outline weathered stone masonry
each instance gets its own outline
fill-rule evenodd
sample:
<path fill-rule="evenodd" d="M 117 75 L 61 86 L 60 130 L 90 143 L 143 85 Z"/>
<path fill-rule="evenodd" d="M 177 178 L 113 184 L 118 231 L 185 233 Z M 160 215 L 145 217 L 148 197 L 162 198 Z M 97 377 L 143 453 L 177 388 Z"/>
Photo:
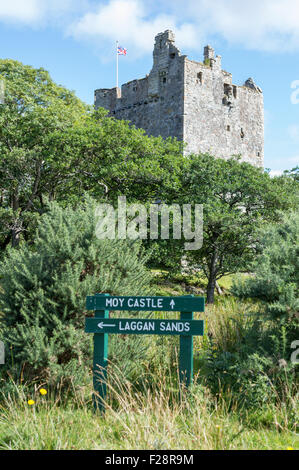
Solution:
<path fill-rule="evenodd" d="M 121 89 L 100 89 L 95 91 L 95 106 L 107 108 L 112 116 L 130 121 L 137 127 L 145 129 L 148 135 L 167 137 L 175 137 L 186 142 L 187 153 L 209 153 L 217 157 L 227 158 L 233 155 L 241 154 L 243 160 L 258 166 L 263 166 L 264 152 L 264 107 L 262 91 L 250 77 L 243 86 L 232 85 L 232 75 L 221 68 L 221 56 L 215 56 L 214 50 L 208 45 L 204 50 L 204 62 L 191 61 L 175 47 L 174 35 L 170 30 L 156 35 L 153 55 L 154 63 L 150 74 L 141 80 L 134 80 L 123 85 Z"/>

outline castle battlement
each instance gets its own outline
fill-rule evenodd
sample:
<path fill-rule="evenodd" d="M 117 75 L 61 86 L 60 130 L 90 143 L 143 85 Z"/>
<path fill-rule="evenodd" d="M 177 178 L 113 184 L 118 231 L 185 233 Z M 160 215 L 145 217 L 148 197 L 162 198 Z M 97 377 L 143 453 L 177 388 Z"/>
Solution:
<path fill-rule="evenodd" d="M 222 70 L 221 56 L 215 54 L 214 49 L 209 45 L 204 48 L 203 62 L 191 60 L 180 52 L 175 43 L 174 33 L 168 30 L 156 36 L 153 54 L 153 68 L 146 77 L 123 84 L 121 88 L 95 90 L 95 108 L 103 107 L 109 110 L 110 115 L 118 119 L 128 120 L 137 127 L 145 129 L 148 135 L 167 137 L 171 136 L 186 142 L 187 153 L 209 153 L 217 157 L 227 158 L 233 155 L 241 154 L 243 160 L 258 166 L 263 166 L 264 148 L 264 107 L 262 91 L 250 77 L 242 86 L 234 85 L 230 73 Z"/>

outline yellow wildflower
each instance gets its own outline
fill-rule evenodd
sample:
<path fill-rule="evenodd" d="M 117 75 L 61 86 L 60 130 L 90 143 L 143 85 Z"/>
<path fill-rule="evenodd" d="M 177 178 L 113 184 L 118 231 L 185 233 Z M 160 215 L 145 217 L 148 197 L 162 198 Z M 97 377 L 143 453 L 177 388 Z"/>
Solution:
<path fill-rule="evenodd" d="M 42 388 L 41 390 L 40 388 L 40 394 L 42 395 L 46 395 L 47 394 L 47 390 L 46 390 Z"/>
<path fill-rule="evenodd" d="M 28 405 L 31 406 L 35 404 L 35 401 L 31 399 L 29 400 L 28 401 Z"/>

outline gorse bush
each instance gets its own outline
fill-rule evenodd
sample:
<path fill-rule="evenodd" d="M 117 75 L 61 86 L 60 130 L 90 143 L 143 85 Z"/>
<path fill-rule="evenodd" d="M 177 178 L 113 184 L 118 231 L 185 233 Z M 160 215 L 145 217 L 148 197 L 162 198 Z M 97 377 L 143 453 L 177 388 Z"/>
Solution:
<path fill-rule="evenodd" d="M 39 376 L 52 383 L 71 380 L 82 381 L 92 357 L 92 336 L 84 333 L 85 303 L 86 296 L 102 292 L 117 295 L 132 295 L 149 292 L 150 276 L 145 267 L 146 259 L 139 243 L 114 240 L 98 240 L 96 234 L 95 201 L 88 199 L 80 207 L 63 209 L 55 203 L 49 204 L 49 211 L 40 218 L 34 242 L 30 247 L 25 243 L 17 249 L 10 249 L 5 259 L 0 265 L 0 310 L 2 314 L 2 336 L 6 344 L 6 350 L 11 352 L 7 358 L 6 370 L 16 373 L 22 369 L 22 377 L 30 379 Z M 124 341 L 113 343 L 112 356 L 121 362 L 123 369 L 130 373 L 138 368 L 139 358 L 145 354 L 146 344 L 126 337 Z M 134 356 L 134 364 L 129 360 Z"/>
<path fill-rule="evenodd" d="M 264 314 L 261 304 L 248 301 L 240 302 L 237 298 L 229 297 L 218 301 L 214 307 L 209 307 L 205 313 L 206 323 L 206 335 L 200 349 L 196 351 L 198 356 L 198 363 L 200 368 L 199 381 L 207 387 L 214 396 L 225 399 L 229 407 L 236 406 L 238 410 L 245 410 L 250 412 L 255 409 L 263 409 L 268 403 L 278 407 L 282 403 L 290 409 L 290 413 L 295 415 L 294 406 L 298 392 L 298 381 L 296 375 L 296 366 L 290 362 L 290 346 L 286 327 L 274 325 Z M 296 418 L 290 418 L 291 422 L 296 423 Z"/>
<path fill-rule="evenodd" d="M 291 321 L 298 317 L 299 309 L 299 212 L 293 212 L 284 215 L 280 224 L 275 224 L 269 225 L 260 233 L 260 252 L 257 256 L 252 266 L 253 277 L 247 279 L 243 282 L 239 282 L 235 283 L 232 290 L 234 294 L 241 298 L 254 298 L 263 301 L 267 312 L 274 320 Z"/>

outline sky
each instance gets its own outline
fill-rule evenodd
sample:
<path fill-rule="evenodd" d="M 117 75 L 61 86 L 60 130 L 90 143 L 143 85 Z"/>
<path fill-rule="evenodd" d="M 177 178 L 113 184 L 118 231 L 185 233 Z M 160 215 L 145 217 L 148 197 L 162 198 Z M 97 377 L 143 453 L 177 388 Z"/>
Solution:
<path fill-rule="evenodd" d="M 56 82 L 72 90 L 85 102 L 93 104 L 94 90 L 98 88 L 110 88 L 116 86 L 116 58 L 115 49 L 116 39 L 128 50 L 127 57 L 119 57 L 119 82 L 123 83 L 146 75 L 152 68 L 152 53 L 155 34 L 171 28 L 176 34 L 176 44 L 190 59 L 202 61 L 204 45 L 211 44 L 222 58 L 223 68 L 233 74 L 233 84 L 241 85 L 251 76 L 263 90 L 265 103 L 265 168 L 270 168 L 273 175 L 299 165 L 299 0 L 252 0 L 248 2 L 237 0 L 83 0 L 0 0 L 0 30 L 1 58 L 10 58 L 38 68 L 42 67 L 48 70 Z"/>

